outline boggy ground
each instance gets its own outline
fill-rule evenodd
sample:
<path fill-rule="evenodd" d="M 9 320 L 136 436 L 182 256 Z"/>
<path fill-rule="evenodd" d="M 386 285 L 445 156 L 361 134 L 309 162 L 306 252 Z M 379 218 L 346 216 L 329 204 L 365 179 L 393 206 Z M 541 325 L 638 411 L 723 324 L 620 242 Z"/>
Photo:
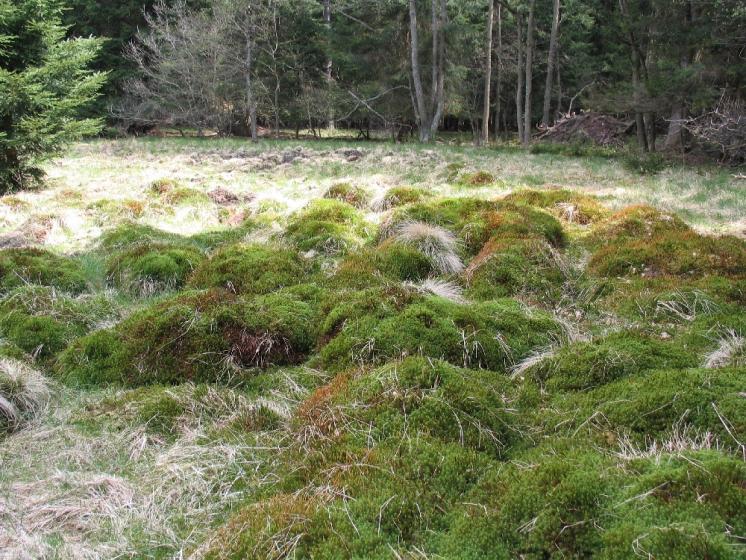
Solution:
<path fill-rule="evenodd" d="M 726 204 L 691 208 L 681 216 L 639 202 L 666 196 L 666 187 L 709 170 L 668 169 L 653 177 L 634 176 L 614 160 L 439 147 L 433 150 L 324 144 L 241 147 L 232 142 L 209 144 L 124 142 L 81 145 L 52 172 L 56 187 L 10 198 L 18 225 L 8 232 L 0 266 L 0 558 L 631 558 L 742 558 L 746 531 L 746 337 L 746 242 L 736 235 L 712 235 L 719 229 L 737 231 L 738 189 L 714 189 Z M 528 189 L 517 173 L 544 173 L 548 184 Z M 31 226 L 47 210 L 55 226 L 33 237 Z M 612 191 L 614 182 L 627 185 L 617 199 L 591 193 Z M 110 165 L 93 174 L 92 161 Z"/>

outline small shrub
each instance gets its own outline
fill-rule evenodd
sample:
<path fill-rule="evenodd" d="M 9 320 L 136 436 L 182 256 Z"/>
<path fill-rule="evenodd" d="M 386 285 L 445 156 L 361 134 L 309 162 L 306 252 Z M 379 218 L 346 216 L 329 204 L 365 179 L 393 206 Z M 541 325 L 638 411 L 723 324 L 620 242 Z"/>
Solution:
<path fill-rule="evenodd" d="M 54 287 L 70 293 L 80 293 L 86 289 L 87 283 L 81 265 L 75 259 L 56 255 L 46 250 L 30 249 L 8 249 L 0 251 L 0 290 L 8 290 L 28 284 L 34 284 Z"/>
<path fill-rule="evenodd" d="M 339 183 L 332 185 L 324 194 L 322 198 L 338 200 L 346 203 L 357 208 L 363 208 L 369 203 L 369 195 L 363 188 L 352 185 L 349 183 Z"/>
<path fill-rule="evenodd" d="M 13 432 L 21 428 L 43 409 L 49 399 L 50 393 L 49 386 L 43 375 L 19 360 L 3 357 L 0 361 L 0 434 Z"/>
<path fill-rule="evenodd" d="M 655 175 L 661 172 L 667 167 L 667 163 L 665 159 L 661 154 L 655 153 L 647 154 L 631 153 L 623 157 L 624 167 L 630 171 L 643 175 Z"/>
<path fill-rule="evenodd" d="M 195 248 L 187 246 L 176 246 L 168 244 L 148 243 L 135 245 L 111 256 L 107 262 L 107 275 L 111 283 L 125 290 L 146 296 L 162 291 L 181 288 L 190 274 L 204 259 L 204 255 Z"/>
<path fill-rule="evenodd" d="M 303 282 L 309 271 L 309 267 L 297 253 L 281 247 L 255 244 L 251 245 L 237 244 L 221 249 L 197 268 L 189 281 L 189 286 L 197 288 L 224 288 L 239 294 L 263 294 Z"/>

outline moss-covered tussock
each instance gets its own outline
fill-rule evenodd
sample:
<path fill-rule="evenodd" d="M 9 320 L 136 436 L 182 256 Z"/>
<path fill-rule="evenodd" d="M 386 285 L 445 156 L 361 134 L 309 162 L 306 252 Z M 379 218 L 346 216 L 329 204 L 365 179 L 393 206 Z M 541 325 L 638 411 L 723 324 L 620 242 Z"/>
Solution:
<path fill-rule="evenodd" d="M 110 382 L 134 386 L 153 383 L 170 383 L 226 380 L 241 375 L 241 370 L 302 362 L 314 346 L 315 306 L 303 300 L 309 293 L 296 294 L 282 291 L 250 299 L 243 299 L 225 290 L 214 290 L 186 292 L 154 304 L 135 314 L 111 330 L 99 331 L 80 339 L 60 356 L 57 365 L 57 374 L 70 383 L 86 385 Z"/>
<path fill-rule="evenodd" d="M 189 286 L 196 288 L 224 288 L 239 294 L 264 294 L 284 287 L 302 283 L 306 278 L 312 267 L 310 263 L 301 258 L 296 251 L 278 246 L 255 244 L 236 244 L 219 250 L 195 270 L 189 281 Z"/>
<path fill-rule="evenodd" d="M 411 221 L 421 222 L 442 227 L 454 233 L 462 243 L 467 254 L 474 255 L 479 252 L 487 241 L 497 238 L 510 239 L 523 239 L 532 238 L 543 239 L 554 246 L 563 246 L 566 242 L 566 234 L 557 219 L 545 212 L 522 204 L 467 198 L 455 198 L 436 201 L 431 203 L 421 203 L 403 207 L 395 211 L 383 228 L 384 232 L 393 232 L 399 224 Z"/>
<path fill-rule="evenodd" d="M 554 215 L 567 222 L 584 225 L 595 223 L 609 216 L 611 212 L 600 203 L 596 197 L 565 189 L 537 190 L 526 189 L 514 192 L 507 196 L 503 200 L 510 203 L 523 204 L 548 210 Z"/>
<path fill-rule="evenodd" d="M 107 262 L 107 276 L 110 282 L 126 291 L 149 295 L 160 291 L 177 289 L 183 286 L 186 280 L 197 266 L 205 259 L 204 254 L 195 247 L 187 245 L 176 245 L 160 243 L 140 243 L 118 252 L 111 256 Z"/>
<path fill-rule="evenodd" d="M 352 247 L 359 245 L 368 234 L 370 226 L 366 225 L 361 216 L 354 206 L 335 199 L 321 199 L 313 202 L 290 217 L 285 234 L 286 238 L 303 251 L 315 251 L 328 254 L 342 253 Z"/>
<path fill-rule="evenodd" d="M 46 250 L 29 248 L 27 249 L 8 249 L 0 251 L 0 292 L 29 284 L 35 284 L 54 287 L 60 290 L 72 293 L 81 293 L 88 287 L 82 267 L 79 262 L 72 258 L 58 255 Z"/>
<path fill-rule="evenodd" d="M 42 359 L 50 358 L 65 348 L 74 340 L 105 322 L 117 319 L 121 311 L 117 303 L 106 294 L 73 296 L 49 287 L 29 285 L 17 288 L 5 294 L 0 300 L 0 335 L 27 353 Z"/>
<path fill-rule="evenodd" d="M 558 325 L 549 317 L 543 313 L 526 314 L 516 302 L 507 300 L 470 304 L 460 304 L 435 296 L 424 296 L 410 290 L 383 287 L 354 293 L 331 309 L 321 327 L 321 338 L 328 341 L 319 354 L 320 363 L 330 369 L 342 369 L 357 363 L 379 363 L 411 355 L 422 355 L 445 360 L 455 365 L 503 371 L 532 348 L 547 343 L 550 337 L 558 333 Z"/>

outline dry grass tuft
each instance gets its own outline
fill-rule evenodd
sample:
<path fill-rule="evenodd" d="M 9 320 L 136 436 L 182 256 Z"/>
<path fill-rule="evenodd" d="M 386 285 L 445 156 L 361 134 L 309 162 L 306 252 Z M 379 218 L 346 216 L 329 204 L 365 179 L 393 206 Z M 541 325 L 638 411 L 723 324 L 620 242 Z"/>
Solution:
<path fill-rule="evenodd" d="M 730 366 L 738 366 L 746 364 L 746 338 L 732 330 L 728 330 L 718 341 L 718 348 L 706 356 L 703 366 L 709 369 L 720 368 Z"/>
<path fill-rule="evenodd" d="M 464 269 L 464 265 L 457 253 L 459 247 L 459 243 L 455 235 L 446 229 L 419 221 L 408 221 L 398 225 L 393 234 L 394 239 L 398 242 L 415 248 L 431 259 L 435 268 L 442 273 L 447 274 L 459 273 Z"/>
<path fill-rule="evenodd" d="M 463 295 L 463 289 L 456 283 L 445 280 L 434 278 L 429 278 L 417 283 L 406 283 L 405 285 L 420 293 L 429 294 L 444 298 L 456 303 L 462 304 L 468 302 Z"/>
<path fill-rule="evenodd" d="M 20 361 L 9 358 L 0 358 L 0 428 L 12 432 L 17 430 L 30 421 L 44 409 L 49 400 L 50 394 L 49 385 L 45 377 L 39 372 Z"/>

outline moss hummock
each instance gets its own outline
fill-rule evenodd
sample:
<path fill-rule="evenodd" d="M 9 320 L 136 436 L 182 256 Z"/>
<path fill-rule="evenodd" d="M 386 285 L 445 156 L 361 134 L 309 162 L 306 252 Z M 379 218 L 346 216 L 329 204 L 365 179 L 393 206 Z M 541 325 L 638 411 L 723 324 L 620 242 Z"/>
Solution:
<path fill-rule="evenodd" d="M 211 258 L 200 265 L 189 280 L 189 286 L 196 288 L 224 288 L 239 294 L 262 294 L 304 282 L 313 267 L 294 251 L 278 246 L 254 244 L 237 244 L 220 249 Z"/>
<path fill-rule="evenodd" d="M 67 257 L 61 256 L 45 250 L 27 248 L 29 249 L 8 249 L 0 251 L 0 292 L 29 284 L 34 284 L 53 287 L 68 292 L 77 294 L 86 290 L 87 284 L 83 269 L 77 260 Z"/>

